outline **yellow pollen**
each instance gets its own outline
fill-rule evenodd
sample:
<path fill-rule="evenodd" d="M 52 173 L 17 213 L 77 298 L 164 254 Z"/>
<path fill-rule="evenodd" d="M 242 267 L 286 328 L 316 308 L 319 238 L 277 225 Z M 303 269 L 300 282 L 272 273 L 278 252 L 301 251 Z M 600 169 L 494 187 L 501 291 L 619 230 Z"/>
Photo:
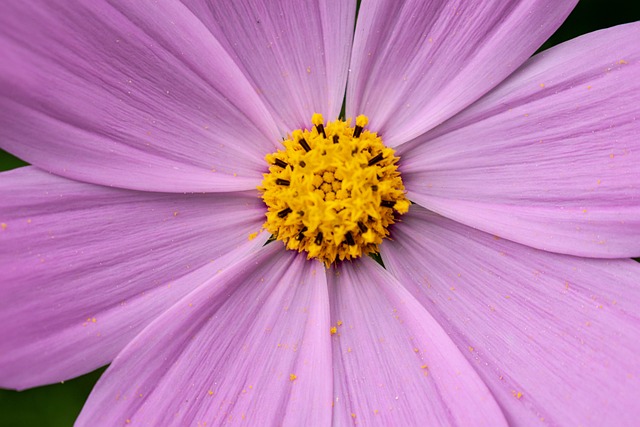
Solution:
<path fill-rule="evenodd" d="M 394 150 L 385 146 L 377 134 L 364 129 L 369 119 L 363 115 L 358 116 L 354 128 L 345 120 L 338 120 L 324 124 L 323 115 L 315 113 L 312 118 L 313 129 L 295 129 L 289 138 L 283 141 L 284 149 L 265 156 L 270 168 L 258 189 L 268 209 L 264 226 L 277 239 L 283 241 L 288 249 L 307 252 L 307 259 L 317 258 L 328 266 L 333 262 L 352 259 L 378 251 L 378 245 L 389 235 L 388 227 L 395 222 L 397 216 L 407 212 L 410 205 L 397 165 L 399 158 L 394 155 Z"/>
<path fill-rule="evenodd" d="M 290 374 L 289 379 L 289 380 L 293 382 L 294 381 L 297 379 L 297 375 L 294 374 Z"/>

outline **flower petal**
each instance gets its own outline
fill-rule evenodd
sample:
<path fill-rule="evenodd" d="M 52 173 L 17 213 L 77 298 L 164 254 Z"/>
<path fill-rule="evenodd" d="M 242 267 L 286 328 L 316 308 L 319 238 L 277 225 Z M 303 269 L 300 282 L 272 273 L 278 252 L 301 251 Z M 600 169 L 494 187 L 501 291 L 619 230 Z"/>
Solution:
<path fill-rule="evenodd" d="M 322 113 L 328 121 L 338 117 L 343 102 L 355 20 L 356 1 L 317 0 L 313 1 L 283 0 L 229 1 L 185 0 L 186 4 L 201 20 L 237 62 L 275 118 L 284 134 L 298 128 L 309 128 L 312 113 Z"/>
<path fill-rule="evenodd" d="M 27 2 L 8 0 L 0 4 L 0 142 L 2 148 L 45 170 L 83 181 L 126 188 L 170 192 L 248 190 L 260 183 L 266 153 L 273 151 L 280 133 L 267 110 L 242 72 L 204 25 L 180 2 L 116 1 L 69 2 L 36 0 Z"/>
<path fill-rule="evenodd" d="M 346 425 L 353 422 L 361 424 L 406 426 L 410 425 L 491 426 L 506 425 L 500 410 L 490 393 L 471 366 L 434 319 L 390 274 L 368 257 L 361 262 L 343 265 L 336 273 L 328 275 L 332 325 L 337 329 L 333 339 L 335 397 L 334 425 Z"/>
<path fill-rule="evenodd" d="M 109 362 L 140 330 L 196 286 L 211 277 L 219 267 L 210 262 L 239 246 L 260 246 L 267 237 L 248 241 L 249 233 L 259 230 L 264 217 L 264 209 L 258 196 L 239 193 L 184 195 L 140 192 L 114 189 L 75 182 L 29 167 L 0 174 L 0 386 L 20 389 L 67 379 L 92 370 Z"/>
<path fill-rule="evenodd" d="M 252 425 L 328 425 L 331 417 L 331 350 L 329 336 L 329 306 L 324 269 L 320 263 L 306 261 L 304 256 L 288 251 L 278 242 L 245 255 L 233 265 L 183 299 L 136 338 L 116 359 L 99 381 L 89 398 L 76 425 L 119 425 L 128 422 L 132 425 L 203 425 L 212 426 L 239 421 Z"/>
<path fill-rule="evenodd" d="M 381 132 L 387 145 L 395 146 L 418 136 L 446 120 L 486 93 L 519 67 L 560 25 L 576 4 L 578 0 L 499 0 L 480 2 L 453 2 L 446 0 L 412 0 L 400 2 L 395 0 L 364 0 L 359 13 L 351 64 L 351 71 L 347 95 L 347 114 L 352 117 L 363 113 L 370 117 L 372 128 Z"/>
<path fill-rule="evenodd" d="M 492 236 L 413 206 L 411 211 L 393 230 L 394 241 L 384 243 L 382 254 L 386 266 L 429 311 L 454 341 L 490 388 L 512 426 L 551 425 L 557 426 L 594 425 L 631 426 L 640 418 L 640 408 L 637 404 L 637 391 L 640 386 L 640 264 L 630 260 L 594 260 L 545 252 Z"/>
<path fill-rule="evenodd" d="M 508 80 L 470 108 L 432 132 L 401 148 L 403 178 L 412 200 L 443 215 L 488 232 L 540 249 L 582 256 L 614 258 L 640 256 L 640 66 L 640 22 L 593 33 L 558 46 L 533 58 Z"/>

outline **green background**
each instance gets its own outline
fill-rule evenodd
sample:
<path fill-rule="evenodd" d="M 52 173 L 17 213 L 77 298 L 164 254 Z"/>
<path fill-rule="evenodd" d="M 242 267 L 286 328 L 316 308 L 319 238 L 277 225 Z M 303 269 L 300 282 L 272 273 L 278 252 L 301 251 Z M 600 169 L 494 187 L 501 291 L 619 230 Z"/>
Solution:
<path fill-rule="evenodd" d="M 41 387 L 20 392 L 0 390 L 0 427 L 55 427 L 72 425 L 89 393 L 102 372 L 104 368 L 78 378 L 58 384 Z M 585 33 L 623 23 L 640 20 L 640 3 L 636 0 L 582 0 L 565 23 L 550 39 L 541 50 Z M 22 161 L 0 150 L 0 170 L 7 170 L 26 165 Z"/>

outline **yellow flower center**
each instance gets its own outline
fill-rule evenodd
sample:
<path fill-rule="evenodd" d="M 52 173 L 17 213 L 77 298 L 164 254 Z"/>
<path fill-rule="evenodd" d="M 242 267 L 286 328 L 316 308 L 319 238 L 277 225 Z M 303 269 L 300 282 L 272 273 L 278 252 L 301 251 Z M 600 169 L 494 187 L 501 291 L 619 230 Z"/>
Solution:
<path fill-rule="evenodd" d="M 406 213 L 410 205 L 397 165 L 399 158 L 394 155 L 394 150 L 385 146 L 377 134 L 364 129 L 368 121 L 367 116 L 357 116 L 355 128 L 340 119 L 325 125 L 321 114 L 314 114 L 312 120 L 314 127 L 310 130 L 295 130 L 289 139 L 283 141 L 284 149 L 265 157 L 270 166 L 259 189 L 268 208 L 266 221 L 263 227 L 284 243 L 289 250 L 306 251 L 308 259 L 317 258 L 328 266 L 335 261 L 355 258 L 377 251 L 382 239 L 388 236 L 388 226 L 394 223 L 395 215 Z"/>

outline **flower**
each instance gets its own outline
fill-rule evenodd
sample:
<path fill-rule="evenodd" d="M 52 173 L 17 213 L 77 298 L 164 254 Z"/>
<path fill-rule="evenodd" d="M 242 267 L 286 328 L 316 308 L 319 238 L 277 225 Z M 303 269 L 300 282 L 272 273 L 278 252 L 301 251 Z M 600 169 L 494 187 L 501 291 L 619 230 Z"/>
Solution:
<path fill-rule="evenodd" d="M 627 257 L 640 255 L 640 119 L 640 24 L 634 23 L 589 34 L 527 59 L 566 17 L 576 1 L 494 1 L 482 3 L 433 1 L 364 1 L 353 37 L 356 2 L 242 1 L 88 2 L 8 0 L 0 5 L 0 146 L 35 165 L 0 174 L 0 386 L 19 389 L 64 380 L 112 362 L 85 405 L 77 425 L 214 425 L 244 421 L 252 425 L 380 424 L 385 425 L 631 425 L 638 417 L 640 267 Z M 257 189 L 269 167 L 264 158 L 282 148 L 279 140 L 304 133 L 315 112 L 335 123 L 346 88 L 346 117 L 368 116 L 368 125 L 400 159 L 399 168 L 411 205 L 379 248 L 385 269 L 366 256 L 327 267 L 259 234 L 267 211 Z"/>

